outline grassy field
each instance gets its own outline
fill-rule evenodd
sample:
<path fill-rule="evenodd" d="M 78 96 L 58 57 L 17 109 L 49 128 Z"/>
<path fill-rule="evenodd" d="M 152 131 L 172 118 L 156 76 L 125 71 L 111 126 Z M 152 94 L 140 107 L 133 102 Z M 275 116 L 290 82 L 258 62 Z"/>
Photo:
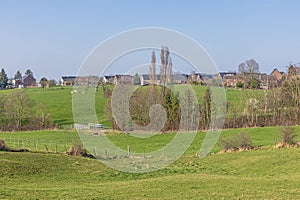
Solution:
<path fill-rule="evenodd" d="M 34 102 L 39 103 L 46 105 L 53 118 L 55 123 L 62 127 L 74 124 L 73 123 L 72 104 L 72 96 L 71 92 L 73 89 L 73 87 L 65 87 L 62 90 L 61 87 L 54 87 L 52 88 L 46 88 L 43 92 L 43 89 L 39 88 L 31 88 L 8 90 L 1 90 L 0 95 L 6 95 L 13 92 L 24 90 Z M 226 91 L 226 98 L 229 106 L 236 109 L 235 110 L 236 113 L 242 113 L 246 105 L 246 101 L 250 98 L 255 98 L 261 100 L 265 92 L 261 90 L 237 90 L 228 88 Z M 102 89 L 100 88 L 96 95 L 95 107 L 97 115 L 99 122 L 109 127 L 111 126 L 111 122 L 105 114 L 104 111 L 107 99 L 104 98 Z M 206 90 L 206 86 L 192 86 L 200 102 L 204 101 L 203 100 L 204 91 Z M 226 114 L 230 115 L 232 114 L 230 111 Z"/>
<path fill-rule="evenodd" d="M 300 148 L 278 149 L 273 148 L 274 143 L 279 140 L 281 127 L 264 127 L 262 128 L 247 128 L 223 130 L 221 138 L 232 136 L 244 132 L 248 134 L 252 140 L 254 146 L 264 147 L 260 149 L 251 151 L 219 154 L 220 148 L 217 143 L 209 155 L 202 159 L 194 156 L 199 151 L 206 133 L 200 131 L 189 148 L 182 157 L 168 167 L 151 173 L 135 174 L 120 172 L 105 166 L 95 159 L 68 156 L 61 153 L 80 140 L 75 130 L 50 130 L 27 132 L 0 132 L 0 138 L 4 139 L 10 148 L 29 148 L 31 152 L 20 153 L 0 152 L 0 199 L 300 199 Z M 33 101 L 47 105 L 56 123 L 63 128 L 73 124 L 71 87 L 62 89 L 58 87 L 46 89 L 23 89 Z M 172 140 L 176 133 L 159 134 L 149 138 L 138 138 L 123 134 L 111 134 L 107 135 L 111 141 L 124 150 L 130 145 L 132 153 L 137 152 L 151 152 L 162 147 Z M 260 99 L 264 96 L 264 91 L 259 91 L 226 89 L 228 104 L 236 106 L 241 112 L 247 99 L 252 98 Z M 107 103 L 100 90 L 96 95 L 96 110 L 99 121 L 108 126 L 110 125 L 102 111 Z M 193 86 L 200 101 L 205 90 L 203 86 Z M 300 141 L 300 127 L 296 126 L 296 139 Z M 18 90 L 0 91 L 0 95 L 5 95 Z"/>
<path fill-rule="evenodd" d="M 262 150 L 211 155 L 201 159 L 193 157 L 183 157 L 168 167 L 159 171 L 143 174 L 134 174 L 119 172 L 108 168 L 96 160 L 85 158 L 54 154 L 30 153 L 14 153 L 0 152 L 0 195 L 0 199 L 120 199 L 300 199 L 300 149 L 276 149 L 270 148 Z"/>
<path fill-rule="evenodd" d="M 69 147 L 73 144 L 78 142 L 79 138 L 76 131 L 68 130 L 50 130 L 52 131 L 44 130 L 46 131 L 22 132 L 10 132 L 0 133 L 0 138 L 3 138 L 9 146 L 17 148 L 22 147 L 28 148 L 34 150 L 35 148 L 35 144 L 38 144 L 38 149 L 44 150 L 46 144 L 52 152 L 55 150 L 55 145 L 59 146 L 57 151 L 61 152 L 65 151 L 65 146 Z M 126 150 L 128 145 L 130 145 L 132 152 L 139 152 L 137 153 L 150 152 L 159 149 L 169 142 L 174 137 L 175 133 L 170 133 L 168 134 L 160 134 L 147 138 L 139 138 L 124 134 L 108 134 L 109 139 L 122 149 Z M 220 138 L 222 138 L 238 134 L 243 132 L 248 134 L 252 141 L 254 146 L 274 146 L 275 141 L 279 141 L 281 127 L 265 127 L 263 128 L 249 128 L 231 129 L 223 130 Z M 201 146 L 206 132 L 198 132 L 190 148 L 186 151 L 185 155 L 190 156 L 195 155 Z M 296 140 L 300 140 L 300 127 L 296 126 L 295 129 L 297 136 Z M 211 151 L 215 153 L 221 150 L 218 144 Z"/>

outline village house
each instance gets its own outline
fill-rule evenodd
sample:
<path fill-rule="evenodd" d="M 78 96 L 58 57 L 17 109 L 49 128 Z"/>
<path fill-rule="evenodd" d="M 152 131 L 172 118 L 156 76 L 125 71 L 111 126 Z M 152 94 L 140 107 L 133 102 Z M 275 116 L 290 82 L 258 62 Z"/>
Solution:
<path fill-rule="evenodd" d="M 27 75 L 29 76 L 25 76 L 23 79 L 23 86 L 26 88 L 32 87 L 36 87 L 37 86 L 36 79 L 31 75 Z"/>
<path fill-rule="evenodd" d="M 131 84 L 133 83 L 133 79 L 134 77 L 130 75 L 115 75 L 114 78 L 114 85 L 123 84 Z"/>
<path fill-rule="evenodd" d="M 265 73 L 253 73 L 252 75 L 255 81 L 256 80 L 259 84 L 259 88 L 262 89 L 267 89 L 280 86 L 285 75 L 285 73 L 284 72 L 280 72 L 278 69 L 274 69 L 269 75 Z M 236 84 L 239 82 L 244 83 L 243 76 L 234 72 L 221 72 L 220 75 L 223 81 L 223 85 L 226 87 L 236 87 Z"/>
<path fill-rule="evenodd" d="M 98 84 L 99 78 L 96 76 L 62 76 L 61 79 L 61 85 L 64 86 L 74 86 L 76 83 L 76 85 L 89 86 L 97 86 Z"/>
<path fill-rule="evenodd" d="M 172 75 L 172 83 L 175 84 L 186 84 L 188 80 L 188 76 L 189 75 L 176 73 Z"/>
<path fill-rule="evenodd" d="M 75 82 L 75 78 L 76 80 L 77 76 L 62 76 L 61 79 L 61 86 L 74 86 Z"/>
<path fill-rule="evenodd" d="M 13 87 L 16 88 L 20 88 L 24 87 L 23 82 L 22 84 L 22 80 L 17 79 L 13 79 L 12 82 Z"/>
<path fill-rule="evenodd" d="M 191 84 L 202 84 L 203 82 L 201 78 L 200 73 L 198 73 L 192 72 L 188 77 L 188 82 Z"/>
<path fill-rule="evenodd" d="M 186 84 L 188 81 L 188 76 L 189 75 L 176 73 L 171 76 L 171 82 L 174 84 Z M 143 74 L 140 76 L 141 84 L 142 85 L 150 85 L 151 83 L 150 76 L 147 74 Z M 157 85 L 163 84 L 161 82 L 161 80 L 160 75 L 156 75 L 154 84 Z M 170 83 L 170 80 L 169 81 Z"/>
<path fill-rule="evenodd" d="M 276 67 L 270 74 L 270 76 L 272 76 L 276 77 L 276 80 L 279 81 L 283 79 L 286 75 L 285 72 L 280 72 Z"/>
<path fill-rule="evenodd" d="M 115 79 L 114 75 L 107 75 L 103 77 L 103 78 L 104 83 L 110 84 L 114 84 L 114 77 Z"/>
<path fill-rule="evenodd" d="M 140 77 L 140 81 L 142 86 L 149 85 L 151 84 L 150 78 L 148 74 L 142 74 Z M 160 80 L 159 75 L 156 75 L 155 82 L 155 83 L 153 84 L 158 85 Z"/>
<path fill-rule="evenodd" d="M 77 85 L 86 86 L 97 86 L 99 81 L 99 77 L 95 76 L 79 76 L 81 77 L 77 77 L 75 80 L 75 82 Z"/>
<path fill-rule="evenodd" d="M 236 87 L 236 85 L 238 81 L 236 72 L 220 72 L 219 75 L 220 79 L 221 77 L 223 81 L 223 85 L 226 87 Z"/>

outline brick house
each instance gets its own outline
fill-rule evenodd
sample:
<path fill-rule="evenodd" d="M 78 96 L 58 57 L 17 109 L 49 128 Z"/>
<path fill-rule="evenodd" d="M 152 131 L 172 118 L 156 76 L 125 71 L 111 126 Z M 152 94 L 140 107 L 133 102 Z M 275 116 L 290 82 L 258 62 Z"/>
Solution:
<path fill-rule="evenodd" d="M 281 80 L 285 75 L 285 72 L 280 72 L 276 67 L 270 74 L 270 76 L 272 76 L 276 77 L 277 81 Z"/>
<path fill-rule="evenodd" d="M 61 79 L 61 85 L 64 86 L 74 86 L 75 82 L 75 79 L 78 77 L 74 76 L 62 76 Z"/>
<path fill-rule="evenodd" d="M 36 79 L 31 75 L 29 75 L 23 78 L 23 84 L 25 88 L 32 87 L 36 87 L 37 83 L 36 84 Z"/>

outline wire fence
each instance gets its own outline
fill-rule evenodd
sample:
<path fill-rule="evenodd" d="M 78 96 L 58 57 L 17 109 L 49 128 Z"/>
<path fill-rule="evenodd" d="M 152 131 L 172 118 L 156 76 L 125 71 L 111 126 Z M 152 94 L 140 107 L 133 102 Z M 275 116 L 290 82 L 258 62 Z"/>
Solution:
<path fill-rule="evenodd" d="M 2 139 L 3 139 L 8 147 L 14 149 L 26 149 L 31 151 L 44 152 L 62 153 L 68 151 L 72 145 L 72 142 L 68 143 L 55 143 L 43 140 L 37 140 L 22 138 L 13 137 L 9 137 L 7 138 L 3 137 Z"/>

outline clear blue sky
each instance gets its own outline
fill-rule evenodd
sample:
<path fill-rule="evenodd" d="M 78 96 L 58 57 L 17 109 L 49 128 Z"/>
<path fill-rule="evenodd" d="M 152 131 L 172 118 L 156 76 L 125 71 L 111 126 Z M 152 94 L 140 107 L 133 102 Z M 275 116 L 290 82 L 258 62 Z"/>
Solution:
<path fill-rule="evenodd" d="M 141 27 L 162 27 L 176 30 L 188 35 L 205 47 L 221 71 L 236 70 L 239 63 L 251 58 L 255 58 L 260 65 L 261 71 L 269 73 L 275 67 L 285 71 L 285 66 L 291 62 L 295 63 L 300 62 L 300 1 L 282 0 L 274 1 L 254 0 L 228 0 L 186 1 L 162 0 L 140 1 L 109 0 L 105 1 L 73 0 L 17 0 L 0 0 L 0 67 L 4 67 L 11 78 L 19 68 L 23 73 L 28 68 L 32 69 L 37 78 L 44 76 L 57 79 L 62 75 L 69 75 L 76 74 L 79 66 L 87 55 L 96 45 L 110 36 L 129 29 Z"/>

